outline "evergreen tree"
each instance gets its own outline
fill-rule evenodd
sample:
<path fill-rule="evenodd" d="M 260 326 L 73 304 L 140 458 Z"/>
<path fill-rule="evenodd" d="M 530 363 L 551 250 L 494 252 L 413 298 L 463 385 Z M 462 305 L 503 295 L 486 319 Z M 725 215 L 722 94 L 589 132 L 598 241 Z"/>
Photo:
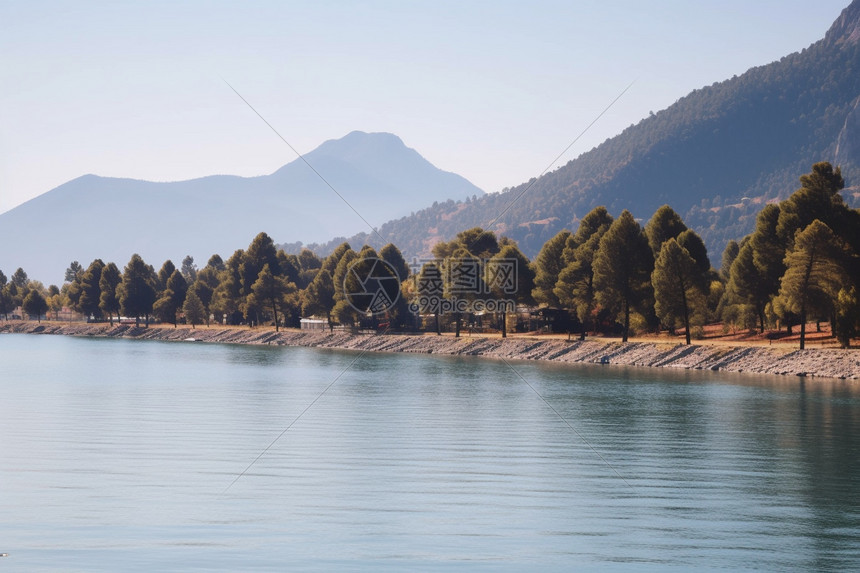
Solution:
<path fill-rule="evenodd" d="M 663 243 L 672 238 L 676 238 L 687 229 L 681 218 L 672 208 L 667 205 L 663 205 L 654 214 L 645 227 L 645 233 L 648 239 L 648 243 L 655 259 L 660 252 Z"/>
<path fill-rule="evenodd" d="M 734 240 L 730 240 L 727 245 L 722 255 L 720 271 L 720 278 L 724 283 L 728 283 L 731 272 L 731 267 L 739 252 L 740 248 L 738 242 Z"/>
<path fill-rule="evenodd" d="M 680 323 L 684 326 L 686 335 L 686 344 L 691 344 L 691 323 L 704 324 L 705 297 L 701 287 L 700 272 L 697 263 L 687 250 L 678 243 L 673 237 L 664 242 L 656 261 L 652 277 L 652 282 L 654 290 L 656 314 L 664 323 L 673 327 Z"/>
<path fill-rule="evenodd" d="M 242 293 L 246 296 L 251 294 L 253 285 L 256 281 L 260 272 L 267 263 L 273 276 L 280 276 L 282 273 L 277 251 L 272 240 L 265 232 L 261 232 L 254 238 L 245 252 L 240 270 L 240 274 L 242 278 Z"/>
<path fill-rule="evenodd" d="M 241 278 L 240 269 L 244 255 L 244 251 L 239 249 L 225 262 L 223 270 L 218 273 L 218 285 L 214 290 L 212 300 L 210 304 L 210 311 L 226 318 L 228 324 L 240 324 L 242 317 L 240 309 L 244 298 L 241 291 Z"/>
<path fill-rule="evenodd" d="M 92 315 L 98 319 L 101 315 L 100 303 L 101 295 L 100 281 L 104 264 L 101 259 L 95 259 L 80 277 L 80 296 L 78 304 L 80 311 L 86 315 Z"/>
<path fill-rule="evenodd" d="M 205 268 L 209 268 L 214 269 L 215 273 L 222 271 L 226 268 L 225 264 L 221 256 L 217 254 L 213 254 L 209 259 Z"/>
<path fill-rule="evenodd" d="M 563 253 L 568 240 L 573 235 L 566 229 L 561 231 L 544 244 L 534 263 L 535 279 L 535 287 L 532 293 L 534 299 L 538 304 L 559 308 L 561 304 L 554 290 L 560 274 L 565 267 Z"/>
<path fill-rule="evenodd" d="M 354 308 L 350 304 L 346 296 L 345 284 L 344 283 L 347 278 L 349 269 L 353 262 L 358 259 L 358 254 L 351 249 L 344 251 L 337 264 L 333 275 L 334 297 L 335 304 L 332 310 L 332 316 L 341 324 L 354 324 L 357 319 L 357 315 Z"/>
<path fill-rule="evenodd" d="M 122 314 L 126 316 L 134 316 L 138 327 L 141 316 L 145 316 L 147 327 L 149 315 L 152 311 L 152 306 L 156 299 L 155 284 L 152 267 L 146 264 L 138 254 L 134 254 L 124 269 L 122 283 L 116 288 Z"/>
<path fill-rule="evenodd" d="M 187 284 L 192 284 L 196 280 L 198 271 L 196 266 L 194 263 L 194 259 L 191 255 L 187 255 L 182 262 L 181 268 L 181 272 Z"/>
<path fill-rule="evenodd" d="M 754 320 L 752 324 L 745 318 L 749 314 L 758 319 L 760 330 L 763 334 L 765 327 L 765 309 L 773 294 L 770 286 L 759 268 L 755 265 L 752 241 L 744 241 L 737 256 L 734 260 L 729 273 L 730 277 L 726 292 L 727 303 L 724 307 L 722 315 L 724 320 L 734 321 L 740 319 L 744 322 L 744 326 L 754 326 Z"/>
<path fill-rule="evenodd" d="M 711 267 L 706 246 L 701 238 L 696 232 L 691 229 L 687 229 L 677 236 L 677 242 L 680 247 L 686 250 L 693 259 L 695 263 L 695 274 L 694 278 L 698 283 L 703 293 L 707 294 L 708 287 L 711 277 Z"/>
<path fill-rule="evenodd" d="M 13 311 L 15 307 L 14 305 L 13 298 L 9 290 L 11 283 L 0 288 L 0 312 L 4 317 L 4 319 L 8 320 L 8 314 Z"/>
<path fill-rule="evenodd" d="M 29 280 L 27 274 L 23 269 L 19 267 L 13 274 L 11 278 L 11 283 L 15 285 L 19 290 L 27 287 Z"/>
<path fill-rule="evenodd" d="M 78 281 L 84 271 L 81 265 L 78 261 L 74 261 L 70 263 L 70 265 L 65 272 L 65 282 L 70 283 Z"/>
<path fill-rule="evenodd" d="M 784 246 L 790 248 L 797 232 L 803 230 L 816 219 L 827 225 L 836 233 L 841 232 L 841 222 L 845 217 L 847 209 L 839 193 L 845 186 L 839 166 L 835 170 L 829 162 L 820 162 L 813 165 L 811 172 L 800 177 L 801 187 L 780 204 L 780 212 L 776 231 Z"/>
<path fill-rule="evenodd" d="M 312 251 L 306 248 L 303 248 L 298 256 L 298 260 L 302 271 L 317 270 L 322 267 L 322 260 Z"/>
<path fill-rule="evenodd" d="M 435 262 L 430 261 L 424 264 L 416 280 L 415 297 L 415 301 L 419 309 L 419 313 L 425 314 L 431 311 L 434 315 L 435 323 L 435 328 L 437 335 L 441 335 L 440 316 L 441 309 L 440 303 L 444 295 L 444 288 L 445 286 L 441 269 Z"/>
<path fill-rule="evenodd" d="M 308 249 L 303 249 L 297 258 L 299 269 L 299 277 L 296 283 L 298 289 L 306 289 L 311 283 L 321 268 L 323 261 Z"/>
<path fill-rule="evenodd" d="M 826 312 L 832 309 L 840 289 L 847 282 L 848 278 L 842 265 L 845 255 L 844 247 L 828 226 L 816 219 L 802 231 L 795 235 L 792 248 L 786 257 L 786 272 L 782 278 L 779 294 L 784 308 L 800 315 L 800 348 L 804 350 L 806 325 L 810 312 Z"/>
<path fill-rule="evenodd" d="M 115 314 L 119 319 L 120 303 L 117 297 L 117 289 L 123 279 L 115 263 L 111 262 L 103 267 L 99 281 L 100 296 L 99 305 L 102 312 L 107 314 L 109 318 L 111 326 L 113 325 L 113 318 Z"/>
<path fill-rule="evenodd" d="M 154 304 L 153 309 L 160 320 L 173 323 L 175 328 L 178 326 L 177 313 L 182 307 L 187 294 L 187 284 L 182 274 L 179 270 L 174 269 L 173 273 L 169 277 L 166 282 L 164 290 Z"/>
<path fill-rule="evenodd" d="M 563 307 L 574 310 L 582 326 L 579 339 L 584 340 L 595 304 L 595 297 L 593 263 L 602 238 L 613 222 L 613 218 L 603 206 L 598 206 L 586 215 L 581 221 L 576 234 L 568 238 L 563 254 L 565 265 L 554 288 L 554 293 Z"/>
<path fill-rule="evenodd" d="M 41 315 L 45 313 L 48 309 L 47 303 L 43 295 L 36 288 L 32 288 L 24 299 L 22 305 L 22 310 L 31 317 L 36 316 L 38 322 L 41 323 Z"/>
<path fill-rule="evenodd" d="M 398 247 L 391 243 L 387 243 L 379 252 L 379 257 L 387 263 L 394 270 L 401 287 L 405 284 L 409 275 L 409 267 Z M 401 288 L 401 292 L 393 305 L 386 314 L 389 321 L 390 327 L 403 328 L 411 319 L 407 301 L 407 297 L 403 293 Z"/>
<path fill-rule="evenodd" d="M 343 242 L 324 260 L 321 268 L 329 271 L 333 278 L 334 277 L 336 269 L 341 259 L 347 251 L 352 251 L 352 249 L 348 242 Z"/>
<path fill-rule="evenodd" d="M 527 257 L 513 244 L 507 244 L 487 262 L 484 271 L 484 280 L 490 292 L 499 300 L 511 300 L 519 304 L 533 304 L 532 292 L 535 287 L 535 273 Z M 501 334 L 504 339 L 507 335 L 507 312 L 501 312 Z M 512 276 L 507 273 L 513 271 Z"/>
<path fill-rule="evenodd" d="M 396 245 L 388 242 L 379 252 L 379 257 L 391 266 L 395 271 L 400 282 L 403 282 L 407 280 L 409 273 L 409 267 L 404 258 L 401 252 Z"/>
<path fill-rule="evenodd" d="M 270 309 L 273 315 L 276 331 L 279 331 L 279 319 L 278 312 L 282 307 L 284 303 L 284 297 L 291 292 L 295 291 L 295 283 L 288 283 L 284 277 L 276 276 L 272 273 L 267 262 L 260 271 L 257 281 L 252 285 L 252 293 L 257 305 Z"/>
<path fill-rule="evenodd" d="M 750 238 L 753 257 L 753 261 L 760 275 L 761 286 L 762 290 L 768 292 L 773 296 L 778 292 L 780 277 L 785 273 L 785 259 L 786 250 L 784 242 L 780 239 L 778 231 L 778 223 L 781 216 L 781 205 L 768 204 L 764 207 L 757 217 L 756 227 Z"/>
<path fill-rule="evenodd" d="M 856 287 L 841 288 L 837 295 L 836 308 L 836 319 L 834 325 L 834 333 L 843 348 L 850 348 L 850 343 L 851 339 L 856 337 L 860 331 L 860 299 L 857 294 Z"/>
<path fill-rule="evenodd" d="M 330 328 L 331 328 L 331 315 L 335 302 L 334 296 L 335 292 L 335 288 L 331 274 L 325 269 L 321 269 L 316 275 L 311 283 L 303 293 L 302 302 L 302 311 L 305 316 L 312 316 L 325 315 Z"/>
<path fill-rule="evenodd" d="M 193 330 L 197 324 L 201 324 L 205 318 L 208 326 L 208 314 L 206 311 L 202 302 L 193 289 L 188 292 L 182 307 L 187 322 L 191 323 Z"/>
<path fill-rule="evenodd" d="M 624 210 L 619 218 L 615 220 L 603 237 L 593 263 L 594 273 L 594 284 L 597 294 L 596 298 L 598 303 L 617 312 L 621 319 L 623 332 L 622 342 L 627 342 L 629 336 L 630 318 L 631 311 L 638 309 L 651 295 L 650 275 L 653 269 L 653 258 L 646 236 L 629 211 Z"/>
<path fill-rule="evenodd" d="M 169 279 L 176 270 L 176 268 L 172 261 L 168 259 L 163 264 L 157 275 L 156 292 L 157 296 L 160 298 L 163 292 L 167 288 L 167 283 Z"/>
<path fill-rule="evenodd" d="M 195 294 L 201 302 L 205 311 L 205 318 L 207 326 L 209 326 L 209 318 L 211 311 L 211 305 L 215 290 L 219 286 L 218 272 L 214 266 L 208 266 L 197 272 L 197 279 L 189 288 L 189 292 L 193 290 Z"/>

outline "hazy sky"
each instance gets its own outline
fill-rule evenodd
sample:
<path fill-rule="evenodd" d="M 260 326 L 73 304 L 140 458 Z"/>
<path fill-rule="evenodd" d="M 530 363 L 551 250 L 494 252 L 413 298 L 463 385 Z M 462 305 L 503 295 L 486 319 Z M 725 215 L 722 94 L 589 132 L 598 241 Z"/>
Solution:
<path fill-rule="evenodd" d="M 465 1 L 325 2 L 51 2 L 0 0 L 0 213 L 85 173 L 166 181 L 216 174 L 258 175 L 270 173 L 296 157 L 221 80 L 226 78 L 301 153 L 354 130 L 393 132 L 440 168 L 461 174 L 486 191 L 497 191 L 537 176 L 633 79 L 636 84 L 558 163 L 563 164 L 693 90 L 798 51 L 820 38 L 850 0 L 716 0 L 469 2 Z"/>

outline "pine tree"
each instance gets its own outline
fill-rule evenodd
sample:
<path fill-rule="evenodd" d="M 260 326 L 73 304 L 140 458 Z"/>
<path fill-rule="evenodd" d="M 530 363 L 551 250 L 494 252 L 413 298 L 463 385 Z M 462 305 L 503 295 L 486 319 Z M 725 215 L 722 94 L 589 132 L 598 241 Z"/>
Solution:
<path fill-rule="evenodd" d="M 316 275 L 311 283 L 303 293 L 302 300 L 302 313 L 306 316 L 325 315 L 330 329 L 331 327 L 331 313 L 335 303 L 334 295 L 335 293 L 335 288 L 330 272 L 325 269 L 321 269 Z"/>
<path fill-rule="evenodd" d="M 112 327 L 113 324 L 113 318 L 115 314 L 119 319 L 120 303 L 117 297 L 117 288 L 122 281 L 122 277 L 115 263 L 111 262 L 103 267 L 99 281 L 100 297 L 99 302 L 99 306 L 103 313 L 108 315 Z"/>
<path fill-rule="evenodd" d="M 100 280 L 104 264 L 101 259 L 95 259 L 89 266 L 80 278 L 81 291 L 78 306 L 79 304 L 80 311 L 86 315 L 93 315 L 97 318 L 101 316 L 100 302 L 101 296 Z"/>
<path fill-rule="evenodd" d="M 167 288 L 167 282 L 176 269 L 172 261 L 168 259 L 163 264 L 157 275 L 156 293 L 159 298 L 163 292 Z"/>
<path fill-rule="evenodd" d="M 598 303 L 615 311 L 621 319 L 623 331 L 622 342 L 628 342 L 631 312 L 638 309 L 651 295 L 650 275 L 653 269 L 653 258 L 646 236 L 629 211 L 624 210 L 619 218 L 615 220 L 601 240 L 593 265 L 594 271 L 594 284 L 597 295 L 596 299 Z"/>
<path fill-rule="evenodd" d="M 279 330 L 279 313 L 284 303 L 284 297 L 291 292 L 295 291 L 295 283 L 288 283 L 284 277 L 277 276 L 272 273 L 268 263 L 266 263 L 261 270 L 256 281 L 252 286 L 252 295 L 258 305 L 265 307 L 271 310 L 273 315 L 276 331 Z"/>
<path fill-rule="evenodd" d="M 532 293 L 534 300 L 539 304 L 557 308 L 561 306 L 559 299 L 554 290 L 561 273 L 565 267 L 564 260 L 564 250 L 568 240 L 573 235 L 567 230 L 562 230 L 544 244 L 534 262 L 535 280 L 535 287 Z"/>
<path fill-rule="evenodd" d="M 36 288 L 32 288 L 23 300 L 22 306 L 22 310 L 31 317 L 36 316 L 38 322 L 41 323 L 41 315 L 45 313 L 48 309 L 47 303 L 43 295 Z"/>
<path fill-rule="evenodd" d="M 841 223 L 847 209 L 839 192 L 843 189 L 845 184 L 839 167 L 834 168 L 829 162 L 820 162 L 813 165 L 811 172 L 800 177 L 801 187 L 780 204 L 780 212 L 776 232 L 786 248 L 791 247 L 796 233 L 804 229 L 816 219 L 827 225 L 836 233 L 841 233 Z"/>
<path fill-rule="evenodd" d="M 554 293 L 563 307 L 574 310 L 581 324 L 580 339 L 584 341 L 595 305 L 594 272 L 593 263 L 602 238 L 613 222 L 613 218 L 603 206 L 598 206 L 586 215 L 581 221 L 576 234 L 568 238 L 563 254 L 565 265 L 554 288 Z"/>
<path fill-rule="evenodd" d="M 190 254 L 183 259 L 181 267 L 181 272 L 186 281 L 187 284 L 192 284 L 196 280 L 198 271 L 196 266 L 194 263 L 194 259 Z"/>
<path fill-rule="evenodd" d="M 826 312 L 831 310 L 841 288 L 849 280 L 842 265 L 845 255 L 844 246 L 827 225 L 816 219 L 803 230 L 795 235 L 792 248 L 786 257 L 786 271 L 781 280 L 779 295 L 784 308 L 798 314 L 800 318 L 800 349 L 805 347 L 805 327 L 810 312 Z"/>
<path fill-rule="evenodd" d="M 155 279 L 152 267 L 146 264 L 138 254 L 134 254 L 124 269 L 123 279 L 117 289 L 122 314 L 129 317 L 134 316 L 139 327 L 139 318 L 145 315 L 147 327 L 149 315 L 152 311 L 152 307 L 156 299 L 155 284 Z"/>
<path fill-rule="evenodd" d="M 65 282 L 69 283 L 76 282 L 80 277 L 84 271 L 81 265 L 78 261 L 72 261 L 68 267 L 65 272 Z"/>
<path fill-rule="evenodd" d="M 706 302 L 704 293 L 701 288 L 700 271 L 695 260 L 685 248 L 673 238 L 664 242 L 656 261 L 652 277 L 652 283 L 654 290 L 656 315 L 667 325 L 675 326 L 680 323 L 684 326 L 686 334 L 686 344 L 691 344 L 691 323 L 703 324 Z"/>
<path fill-rule="evenodd" d="M 206 315 L 206 311 L 202 302 L 195 292 L 193 290 L 189 290 L 184 301 L 182 309 L 187 322 L 191 323 L 193 330 L 196 324 L 201 324 L 205 318 L 207 323 Z"/>
<path fill-rule="evenodd" d="M 856 287 L 841 288 L 837 295 L 836 308 L 836 320 L 834 326 L 834 333 L 843 348 L 850 348 L 850 343 L 851 339 L 856 337 L 860 331 L 860 299 L 857 294 Z"/>
<path fill-rule="evenodd" d="M 178 326 L 177 314 L 182 307 L 187 294 L 187 284 L 182 274 L 179 270 L 175 269 L 167 280 L 164 290 L 154 304 L 153 309 L 155 313 L 161 320 L 173 323 L 175 328 Z"/>
<path fill-rule="evenodd" d="M 652 251 L 654 257 L 656 258 L 662 247 L 663 243 L 672 238 L 676 238 L 687 229 L 681 218 L 672 208 L 667 205 L 662 205 L 654 214 L 645 227 L 645 233 L 648 239 L 648 244 Z"/>
<path fill-rule="evenodd" d="M 488 289 L 499 301 L 512 300 L 517 304 L 529 304 L 533 303 L 532 293 L 535 287 L 535 273 L 528 259 L 515 244 L 507 244 L 495 255 L 487 261 L 484 270 L 484 281 Z M 507 312 L 501 311 L 501 334 L 504 339 L 507 335 Z"/>

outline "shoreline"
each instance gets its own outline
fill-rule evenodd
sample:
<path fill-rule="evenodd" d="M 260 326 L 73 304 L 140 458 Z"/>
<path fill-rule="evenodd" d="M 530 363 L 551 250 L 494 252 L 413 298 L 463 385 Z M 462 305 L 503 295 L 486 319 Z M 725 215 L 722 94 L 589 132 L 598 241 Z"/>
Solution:
<path fill-rule="evenodd" d="M 27 321 L 0 322 L 0 333 L 44 334 L 171 341 L 186 341 L 262 345 L 294 346 L 366 351 L 478 356 L 517 360 L 537 360 L 562 364 L 569 363 L 599 364 L 605 359 L 612 365 L 723 371 L 728 372 L 853 380 L 860 380 L 860 349 L 794 349 L 758 346 L 693 344 L 687 345 L 658 342 L 628 342 L 597 340 L 582 341 L 520 336 L 505 338 L 436 336 L 424 334 L 355 334 L 339 332 L 284 330 L 277 332 L 265 328 L 183 327 L 137 327 L 130 325 L 83 324 L 47 322 L 40 324 Z"/>

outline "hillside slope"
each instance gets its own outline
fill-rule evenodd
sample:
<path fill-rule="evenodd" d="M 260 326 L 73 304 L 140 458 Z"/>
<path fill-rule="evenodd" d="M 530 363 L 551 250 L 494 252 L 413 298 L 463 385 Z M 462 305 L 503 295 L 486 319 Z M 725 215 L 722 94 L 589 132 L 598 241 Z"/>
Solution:
<path fill-rule="evenodd" d="M 717 260 L 728 239 L 741 237 L 752 229 L 756 213 L 769 201 L 785 198 L 799 186 L 797 178 L 818 161 L 827 160 L 840 165 L 849 188 L 843 192 L 849 205 L 860 204 L 860 65 L 860 0 L 854 0 L 820 41 L 807 48 L 727 80 L 697 90 L 553 172 L 499 194 L 486 195 L 473 202 L 446 202 L 424 209 L 413 216 L 390 221 L 379 229 L 384 238 L 395 242 L 409 255 L 427 253 L 434 242 L 449 239 L 463 229 L 488 223 L 504 212 L 494 229 L 517 240 L 526 253 L 533 257 L 546 240 L 563 228 L 575 229 L 580 218 L 596 205 L 604 205 L 615 215 L 625 208 L 644 221 L 661 205 L 669 203 L 706 239 L 712 259 Z M 368 238 L 363 233 L 350 238 L 359 244 Z M 338 241 L 316 247 L 324 253 Z M 511 203 L 531 185 L 520 200 Z"/>

